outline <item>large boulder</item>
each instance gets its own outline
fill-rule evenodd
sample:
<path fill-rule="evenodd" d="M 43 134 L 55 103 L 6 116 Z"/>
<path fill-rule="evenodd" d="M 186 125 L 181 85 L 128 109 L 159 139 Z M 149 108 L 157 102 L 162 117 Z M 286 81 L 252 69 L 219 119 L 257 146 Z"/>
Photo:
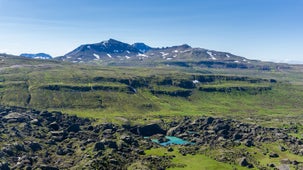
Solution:
<path fill-rule="evenodd" d="M 105 148 L 104 143 L 102 142 L 98 142 L 96 143 L 95 143 L 94 147 L 94 151 L 98 151 L 106 149 Z"/>
<path fill-rule="evenodd" d="M 33 152 L 35 152 L 41 150 L 42 148 L 40 144 L 36 142 L 31 142 L 29 145 L 29 146 Z"/>
<path fill-rule="evenodd" d="M 120 140 L 121 140 L 127 144 L 131 144 L 133 142 L 133 138 L 129 135 L 124 135 L 124 134 L 120 136 Z"/>
<path fill-rule="evenodd" d="M 273 152 L 269 154 L 269 157 L 272 158 L 278 158 L 280 156 L 276 153 Z"/>
<path fill-rule="evenodd" d="M 166 134 L 166 131 L 161 128 L 158 124 L 152 123 L 154 124 L 150 124 L 142 126 L 137 127 L 137 131 L 138 135 L 143 136 L 151 136 L 157 134 Z"/>
<path fill-rule="evenodd" d="M 10 169 L 7 162 L 2 163 L 1 161 L 0 165 L 0 169 L 3 170 L 10 170 Z"/>
<path fill-rule="evenodd" d="M 247 166 L 248 165 L 248 161 L 247 161 L 246 157 L 244 157 L 240 159 L 239 164 L 241 166 Z"/>
<path fill-rule="evenodd" d="M 73 124 L 67 128 L 67 131 L 70 132 L 79 132 L 81 130 L 79 125 L 77 124 Z"/>
<path fill-rule="evenodd" d="M 54 122 L 50 123 L 48 127 L 52 130 L 57 131 L 58 131 L 60 127 L 57 122 Z"/>
<path fill-rule="evenodd" d="M 248 161 L 246 157 L 242 157 L 239 161 L 239 165 L 244 167 L 253 168 L 253 165 L 250 163 Z"/>

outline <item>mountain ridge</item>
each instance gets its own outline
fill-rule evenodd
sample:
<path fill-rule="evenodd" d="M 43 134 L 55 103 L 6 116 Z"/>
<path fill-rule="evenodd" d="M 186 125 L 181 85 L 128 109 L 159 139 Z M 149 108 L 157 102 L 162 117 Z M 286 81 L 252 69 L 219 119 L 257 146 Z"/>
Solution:
<path fill-rule="evenodd" d="M 178 62 L 182 61 L 193 62 L 210 61 L 216 65 L 222 65 L 222 62 L 229 63 L 234 63 L 234 65 L 240 64 L 250 64 L 251 62 L 255 62 L 258 60 L 252 60 L 226 52 L 222 52 L 218 51 L 201 48 L 194 48 L 186 44 L 178 45 L 167 47 L 158 48 L 151 47 L 141 42 L 132 44 L 125 43 L 114 39 L 110 39 L 105 41 L 101 41 L 100 43 L 86 44 L 81 45 L 72 51 L 68 53 L 63 56 L 56 58 L 59 60 L 71 62 L 76 63 L 102 63 L 106 65 L 110 64 L 115 65 L 147 65 L 152 63 L 157 64 L 161 63 L 163 64 L 167 64 L 167 62 Z"/>

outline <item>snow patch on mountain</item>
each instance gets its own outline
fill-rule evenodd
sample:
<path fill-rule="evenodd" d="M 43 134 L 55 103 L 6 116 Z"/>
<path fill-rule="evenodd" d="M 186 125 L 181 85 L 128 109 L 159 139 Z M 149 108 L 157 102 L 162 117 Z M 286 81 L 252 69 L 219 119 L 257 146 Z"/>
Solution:
<path fill-rule="evenodd" d="M 169 55 L 169 53 L 161 52 L 160 52 L 163 58 L 164 57 L 166 56 Z"/>
<path fill-rule="evenodd" d="M 145 54 L 140 54 L 140 53 L 136 56 L 143 57 L 149 57 Z"/>
<path fill-rule="evenodd" d="M 214 56 L 212 52 L 210 51 L 205 52 L 210 56 L 212 60 L 217 60 Z"/>
<path fill-rule="evenodd" d="M 93 56 L 98 59 L 100 59 L 100 56 L 98 54 L 94 53 Z"/>
<path fill-rule="evenodd" d="M 193 80 L 194 85 L 195 84 L 199 83 L 199 81 L 197 80 Z"/>

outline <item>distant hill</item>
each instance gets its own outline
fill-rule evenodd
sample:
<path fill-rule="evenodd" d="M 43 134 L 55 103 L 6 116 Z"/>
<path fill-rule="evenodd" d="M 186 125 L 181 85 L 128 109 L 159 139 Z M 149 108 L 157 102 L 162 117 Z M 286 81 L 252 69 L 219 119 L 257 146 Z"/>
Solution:
<path fill-rule="evenodd" d="M 20 55 L 20 56 L 29 58 L 40 59 L 52 59 L 52 56 L 48 54 L 42 53 L 33 54 L 27 53 L 23 53 L 21 54 Z"/>

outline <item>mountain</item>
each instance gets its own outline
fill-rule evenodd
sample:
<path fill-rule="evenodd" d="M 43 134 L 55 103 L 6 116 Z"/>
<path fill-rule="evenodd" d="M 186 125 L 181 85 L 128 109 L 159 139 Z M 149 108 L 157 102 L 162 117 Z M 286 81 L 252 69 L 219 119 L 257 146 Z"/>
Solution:
<path fill-rule="evenodd" d="M 79 46 L 79 47 L 63 56 L 58 58 L 64 61 L 70 61 L 75 63 L 88 62 L 99 60 L 115 60 L 128 59 L 141 53 L 140 50 L 129 44 L 118 41 L 113 39 L 109 39 L 109 40 L 94 44 L 87 44 Z"/>
<path fill-rule="evenodd" d="M 269 70 L 278 67 L 289 67 L 286 65 L 279 65 L 269 62 L 263 62 L 256 60 L 252 60 L 226 52 L 222 52 L 218 51 L 201 48 L 194 48 L 186 44 L 171 47 L 153 48 L 143 43 L 135 43 L 131 45 L 129 44 L 112 39 L 94 44 L 86 44 L 81 46 L 61 57 L 55 59 L 65 61 L 76 63 L 93 63 L 116 66 L 155 66 L 171 66 L 217 68 L 233 68 L 246 69 L 255 68 L 265 70 Z"/>
<path fill-rule="evenodd" d="M 53 59 L 51 58 L 53 57 L 48 54 L 42 53 L 33 54 L 27 53 L 24 53 L 20 54 L 20 56 L 29 58 L 40 59 Z"/>

